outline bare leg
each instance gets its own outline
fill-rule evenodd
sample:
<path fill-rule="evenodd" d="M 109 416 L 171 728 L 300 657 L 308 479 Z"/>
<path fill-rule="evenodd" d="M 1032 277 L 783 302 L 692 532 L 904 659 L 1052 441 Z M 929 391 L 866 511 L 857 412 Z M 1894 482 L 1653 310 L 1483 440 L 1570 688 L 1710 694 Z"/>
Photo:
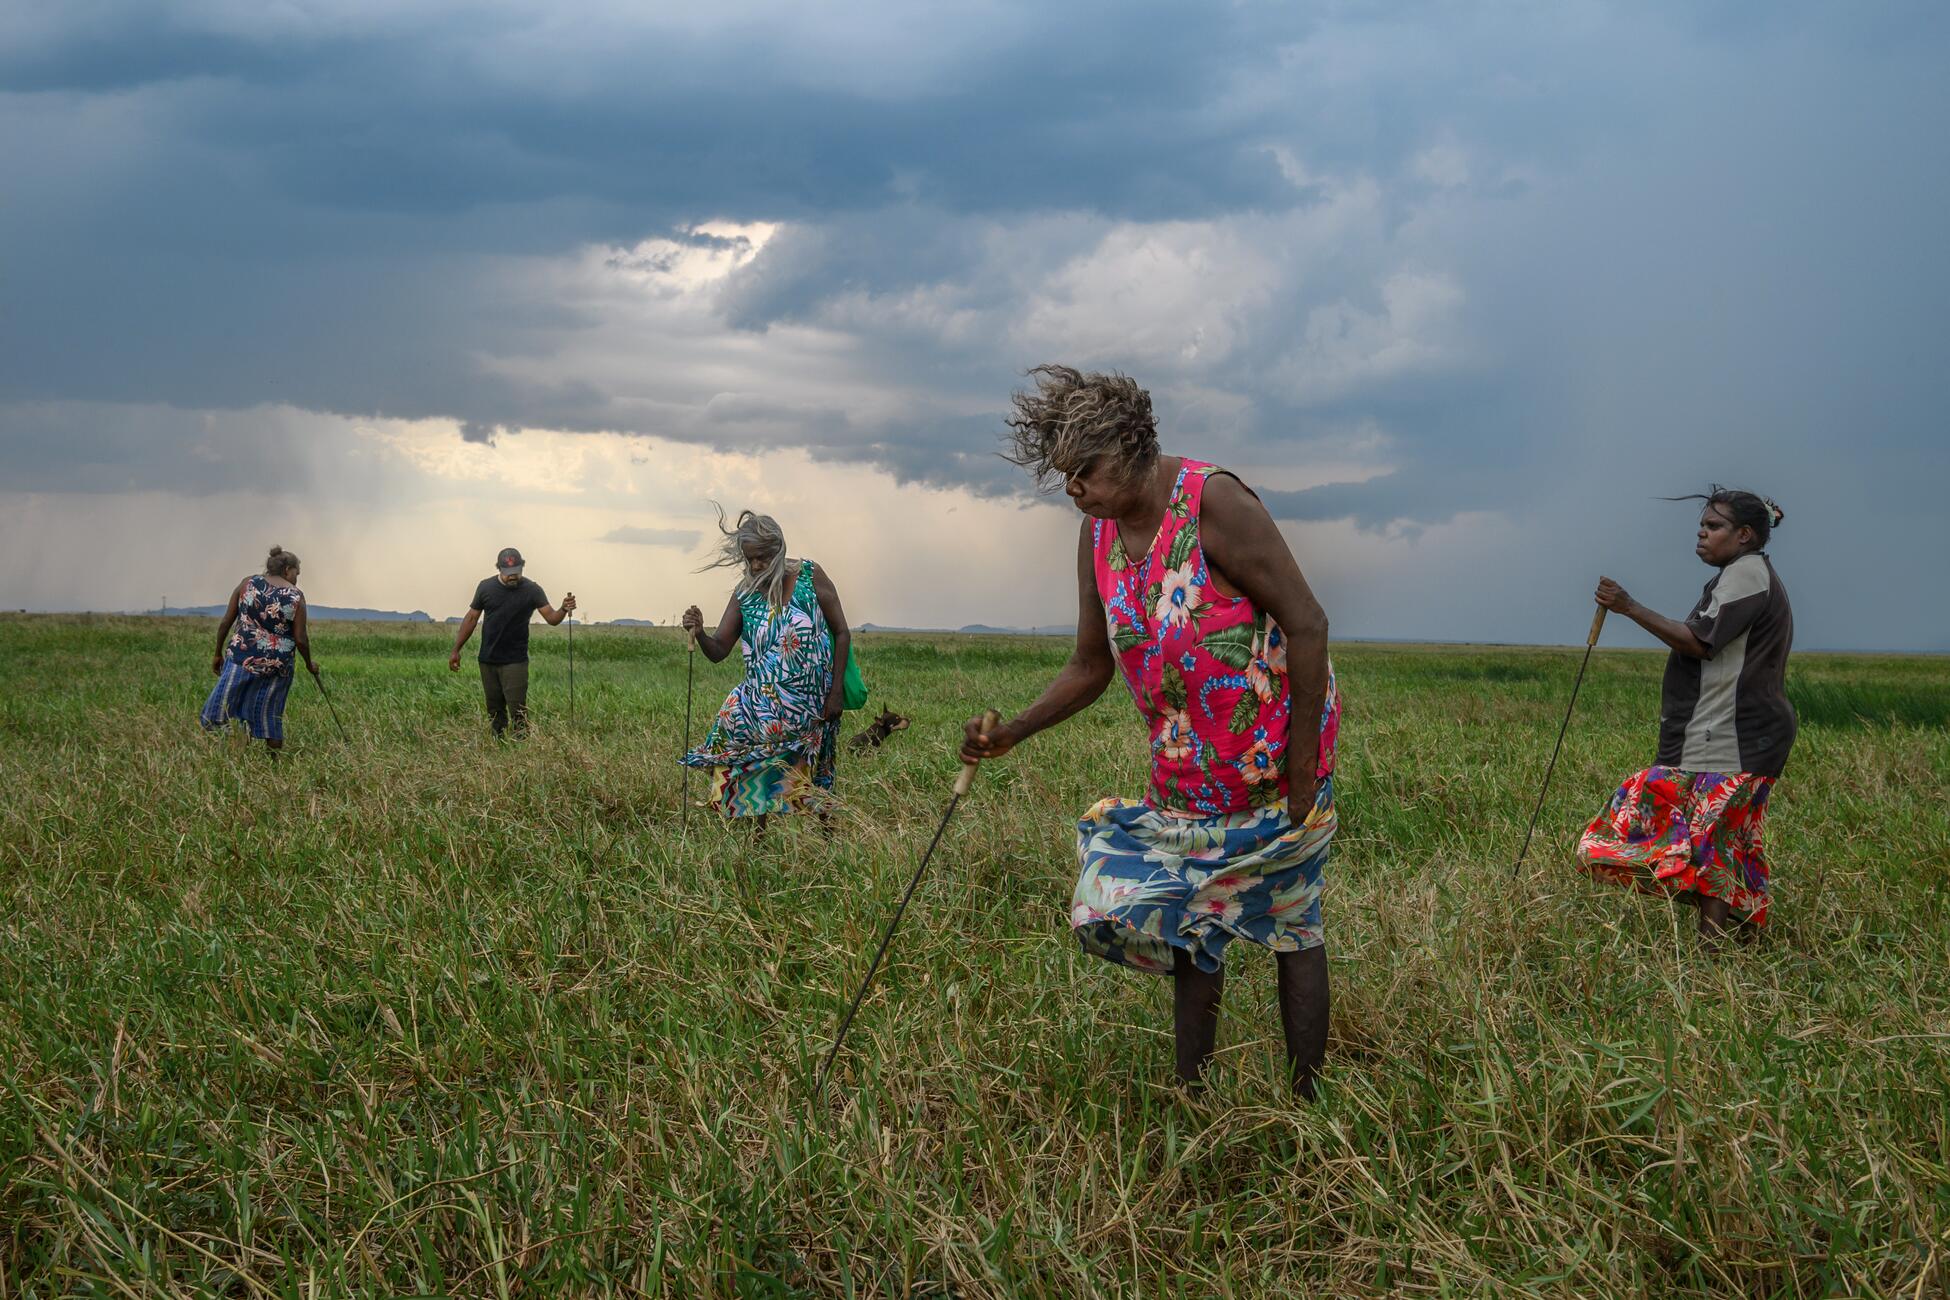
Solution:
<path fill-rule="evenodd" d="M 1178 949 L 1174 953 L 1174 1026 L 1177 1078 L 1189 1087 L 1198 1088 L 1206 1065 L 1214 1050 L 1224 981 L 1224 969 L 1209 973 L 1199 970 L 1188 953 Z"/>
<path fill-rule="evenodd" d="M 1709 951 L 1718 951 L 1728 928 L 1730 908 L 1725 900 L 1701 894 L 1698 899 L 1698 934 L 1702 947 Z"/>
<path fill-rule="evenodd" d="M 1286 1046 L 1290 1083 L 1294 1093 L 1307 1101 L 1315 1099 L 1315 1081 L 1324 1060 L 1329 1025 L 1330 993 L 1328 966 L 1324 944 L 1294 952 L 1276 954 L 1281 1022 Z"/>

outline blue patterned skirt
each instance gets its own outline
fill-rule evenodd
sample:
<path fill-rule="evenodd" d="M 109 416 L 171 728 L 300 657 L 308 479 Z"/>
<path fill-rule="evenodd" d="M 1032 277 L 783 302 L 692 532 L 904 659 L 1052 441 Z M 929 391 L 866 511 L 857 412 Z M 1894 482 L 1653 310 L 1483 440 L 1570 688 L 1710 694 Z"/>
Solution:
<path fill-rule="evenodd" d="M 250 671 L 240 662 L 225 661 L 215 686 L 201 709 L 200 720 L 206 730 L 220 730 L 232 719 L 242 719 L 254 739 L 283 741 L 282 719 L 287 696 L 293 679 L 293 673 L 258 674 Z"/>
<path fill-rule="evenodd" d="M 1081 871 L 1072 901 L 1071 923 L 1085 952 L 1158 974 L 1172 973 L 1174 949 L 1187 952 L 1201 971 L 1220 970 L 1226 944 L 1242 938 L 1277 952 L 1297 951 L 1324 943 L 1320 898 L 1329 845 L 1337 825 L 1331 777 L 1323 777 L 1309 815 L 1296 826 L 1285 802 L 1239 813 L 1200 817 L 1171 816 L 1142 801 L 1103 799 L 1078 824 L 1078 851 Z"/>

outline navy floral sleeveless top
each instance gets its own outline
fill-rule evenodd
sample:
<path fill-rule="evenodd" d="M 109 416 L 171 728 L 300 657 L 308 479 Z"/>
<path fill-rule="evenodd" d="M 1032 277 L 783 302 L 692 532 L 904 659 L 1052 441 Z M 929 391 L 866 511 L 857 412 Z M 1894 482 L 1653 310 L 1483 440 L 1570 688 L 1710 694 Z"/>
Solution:
<path fill-rule="evenodd" d="M 238 595 L 238 617 L 226 646 L 226 658 L 254 674 L 286 676 L 292 674 L 296 647 L 293 635 L 296 616 L 304 598 L 300 589 L 259 574 L 246 579 Z"/>

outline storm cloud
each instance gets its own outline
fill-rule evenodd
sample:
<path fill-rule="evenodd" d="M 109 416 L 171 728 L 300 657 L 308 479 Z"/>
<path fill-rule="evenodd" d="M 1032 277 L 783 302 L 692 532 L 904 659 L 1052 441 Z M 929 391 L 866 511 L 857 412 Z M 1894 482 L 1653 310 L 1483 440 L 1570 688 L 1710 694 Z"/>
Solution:
<path fill-rule="evenodd" d="M 624 4 L 238 5 L 224 0 L 91 0 L 0 15 L 1 438 L 12 492 L 218 491 L 288 484 L 300 421 L 252 411 L 453 423 L 453 439 L 503 450 L 529 429 L 643 439 L 715 453 L 796 454 L 992 500 L 1028 491 L 994 452 L 1001 411 L 1026 367 L 1049 359 L 1127 370 L 1153 389 L 1169 445 L 1244 468 L 1280 518 L 1399 540 L 1465 520 L 1494 519 L 1537 540 L 1475 557 L 1486 600 L 1513 604 L 1510 639 L 1550 635 L 1522 596 L 1576 537 L 1616 547 L 1668 524 L 1647 502 L 1716 479 L 1757 485 L 1784 502 L 1807 579 L 1847 585 L 1850 521 L 1877 511 L 1901 556 L 1942 552 L 1941 482 L 1913 468 L 1940 445 L 1950 177 L 1938 137 L 1950 115 L 1950 21 L 1936 5 L 1231 6 L 962 4 L 821 9 L 745 2 L 655 13 Z M 1945 645 L 1944 616 L 1923 611 L 1856 638 L 1865 645 Z M 1859 625 L 1844 601 L 1827 640 Z"/>

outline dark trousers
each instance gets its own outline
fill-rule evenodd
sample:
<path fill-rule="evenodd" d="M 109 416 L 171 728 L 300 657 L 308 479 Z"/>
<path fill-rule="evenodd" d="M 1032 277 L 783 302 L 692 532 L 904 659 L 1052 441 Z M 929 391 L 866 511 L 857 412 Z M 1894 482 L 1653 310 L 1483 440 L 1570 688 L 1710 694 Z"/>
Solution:
<path fill-rule="evenodd" d="M 480 663 L 480 672 L 493 732 L 498 737 L 502 735 L 512 718 L 513 727 L 518 735 L 527 731 L 526 698 L 529 665 L 527 661 L 499 664 Z"/>

